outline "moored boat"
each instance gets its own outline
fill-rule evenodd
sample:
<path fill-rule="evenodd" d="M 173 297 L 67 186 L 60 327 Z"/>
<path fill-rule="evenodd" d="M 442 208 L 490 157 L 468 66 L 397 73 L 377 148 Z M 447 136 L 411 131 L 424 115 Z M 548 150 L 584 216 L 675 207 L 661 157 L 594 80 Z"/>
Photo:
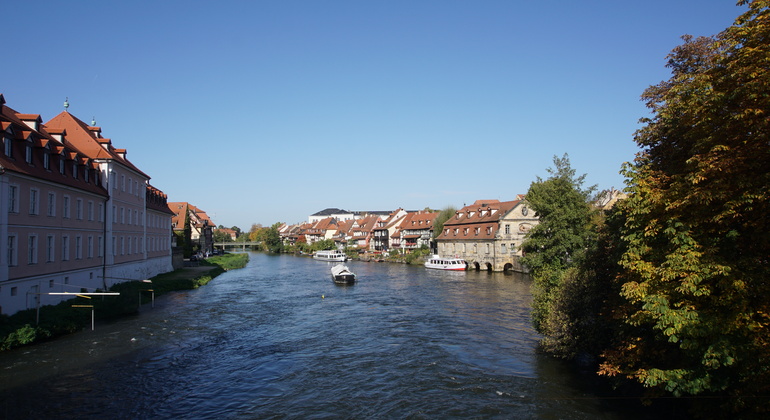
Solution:
<path fill-rule="evenodd" d="M 337 264 L 331 268 L 331 273 L 333 281 L 338 284 L 353 284 L 356 280 L 356 275 L 344 264 Z"/>
<path fill-rule="evenodd" d="M 432 255 L 425 263 L 425 267 L 428 268 L 444 270 L 463 271 L 467 269 L 467 262 L 462 259 L 458 258 L 443 258 L 436 255 Z"/>
<path fill-rule="evenodd" d="M 339 250 L 324 250 L 320 251 L 316 251 L 312 258 L 324 261 L 338 261 L 343 262 L 347 260 L 347 255 Z"/>

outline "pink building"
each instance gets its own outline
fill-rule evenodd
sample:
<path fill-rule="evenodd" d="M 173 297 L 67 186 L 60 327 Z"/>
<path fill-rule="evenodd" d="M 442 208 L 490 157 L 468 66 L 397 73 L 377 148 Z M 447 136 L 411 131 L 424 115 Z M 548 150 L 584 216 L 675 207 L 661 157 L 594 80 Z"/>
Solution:
<path fill-rule="evenodd" d="M 166 195 L 149 184 L 149 177 L 127 160 L 125 149 L 114 149 L 110 140 L 102 137 L 100 128 L 88 125 L 65 111 L 44 124 L 38 114 L 22 114 L 6 106 L 4 97 L 0 93 L 0 119 L 3 145 L 0 162 L 0 313 L 8 314 L 42 305 L 58 303 L 62 298 L 47 293 L 104 290 L 116 283 L 129 280 L 141 280 L 171 270 L 171 215 L 166 204 Z"/>

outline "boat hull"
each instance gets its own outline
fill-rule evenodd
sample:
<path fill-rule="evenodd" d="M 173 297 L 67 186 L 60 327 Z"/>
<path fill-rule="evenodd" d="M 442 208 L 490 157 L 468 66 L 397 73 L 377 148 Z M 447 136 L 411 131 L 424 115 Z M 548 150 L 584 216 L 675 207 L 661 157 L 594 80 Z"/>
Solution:
<path fill-rule="evenodd" d="M 467 268 L 467 262 L 461 259 L 457 258 L 442 258 L 434 255 L 425 262 L 425 268 L 444 270 L 453 271 L 465 271 Z"/>
<path fill-rule="evenodd" d="M 347 285 L 355 283 L 356 279 L 356 275 L 352 272 L 349 269 L 346 265 L 342 264 L 338 264 L 331 268 L 331 275 L 332 279 L 335 284 L 340 284 Z"/>
<path fill-rule="evenodd" d="M 317 251 L 313 256 L 314 259 L 322 261 L 343 262 L 347 260 L 347 255 L 339 251 Z"/>

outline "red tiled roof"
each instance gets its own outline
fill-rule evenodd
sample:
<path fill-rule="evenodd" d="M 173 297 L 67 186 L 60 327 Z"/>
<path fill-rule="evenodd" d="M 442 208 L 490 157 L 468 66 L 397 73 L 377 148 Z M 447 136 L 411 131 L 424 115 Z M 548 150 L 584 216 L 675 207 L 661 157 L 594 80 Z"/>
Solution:
<path fill-rule="evenodd" d="M 107 151 L 101 144 L 97 135 L 101 130 L 96 127 L 91 127 L 68 112 L 64 111 L 49 121 L 44 124 L 44 128 L 52 127 L 55 129 L 64 129 L 68 132 L 65 138 L 65 145 L 70 145 L 83 154 L 93 159 L 112 159 L 147 177 L 149 180 L 150 177 L 126 159 L 118 155 L 117 151 L 110 146 Z M 121 149 L 124 153 L 126 149 Z"/>
<path fill-rule="evenodd" d="M 521 200 L 502 202 L 495 200 L 478 200 L 472 205 L 463 207 L 452 217 L 444 223 L 444 231 L 440 233 L 437 239 L 493 239 L 499 227 L 499 219 L 521 202 Z"/>
<path fill-rule="evenodd" d="M 48 170 L 43 167 L 42 157 L 38 150 L 33 150 L 33 164 L 28 164 L 23 158 L 19 159 L 7 158 L 4 154 L 0 154 L 0 164 L 7 170 L 65 185 L 87 191 L 104 196 L 108 195 L 106 190 L 101 186 L 96 184 L 92 176 L 87 183 L 82 175 L 75 179 L 70 172 L 72 165 L 65 165 L 65 173 L 61 174 L 58 170 Z M 9 107 L 4 105 L 5 101 L 0 99 L 0 119 L 4 131 L 12 130 L 17 136 L 18 143 L 14 140 L 13 149 L 15 154 L 23 157 L 22 142 L 31 141 L 35 149 L 48 148 L 55 159 L 59 159 L 58 152 L 67 150 L 66 147 L 48 133 L 42 125 L 38 131 L 31 130 L 20 118 L 40 117 L 36 114 L 21 114 Z M 65 153 L 63 158 L 71 154 Z"/>

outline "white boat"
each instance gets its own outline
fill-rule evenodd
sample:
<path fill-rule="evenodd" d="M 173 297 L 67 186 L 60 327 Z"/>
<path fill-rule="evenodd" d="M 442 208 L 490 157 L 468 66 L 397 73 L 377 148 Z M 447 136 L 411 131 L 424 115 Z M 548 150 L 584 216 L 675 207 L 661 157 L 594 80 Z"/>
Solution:
<path fill-rule="evenodd" d="M 324 250 L 320 251 L 317 251 L 313 256 L 314 259 L 325 261 L 339 261 L 343 262 L 347 260 L 347 255 L 339 250 Z"/>
<path fill-rule="evenodd" d="M 440 257 L 437 255 L 432 255 L 425 263 L 425 267 L 434 269 L 447 270 L 463 271 L 467 269 L 467 262 L 462 259 L 458 258 L 448 258 Z"/>
<path fill-rule="evenodd" d="M 337 264 L 331 268 L 331 273 L 333 281 L 338 284 L 353 284 L 356 280 L 356 275 L 344 264 Z"/>

